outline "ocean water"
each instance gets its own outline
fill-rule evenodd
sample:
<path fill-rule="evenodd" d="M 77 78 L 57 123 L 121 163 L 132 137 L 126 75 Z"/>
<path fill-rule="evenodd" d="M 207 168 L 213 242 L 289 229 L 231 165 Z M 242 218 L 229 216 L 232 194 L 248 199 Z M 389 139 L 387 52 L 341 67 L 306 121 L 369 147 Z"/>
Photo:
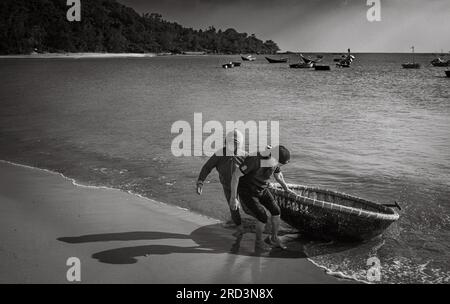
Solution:
<path fill-rule="evenodd" d="M 196 195 L 194 189 L 196 178 L 206 157 L 173 157 L 170 146 L 176 134 L 171 134 L 171 126 L 175 121 L 184 120 L 193 124 L 194 113 L 202 113 L 204 121 L 260 121 L 275 120 L 280 122 L 280 141 L 292 151 L 292 162 L 283 169 L 288 182 L 324 187 L 384 203 L 399 201 L 402 207 L 400 220 L 389 228 L 382 237 L 360 244 L 349 244 L 308 242 L 304 249 L 314 263 L 332 272 L 363 281 L 367 280 L 368 258 L 375 257 L 380 260 L 380 283 L 448 283 L 450 278 L 450 78 L 445 77 L 444 69 L 428 66 L 433 55 L 417 55 L 416 60 L 424 64 L 421 70 L 403 70 L 400 63 L 410 61 L 409 54 L 357 54 L 357 59 L 351 69 L 334 69 L 329 72 L 289 69 L 286 64 L 268 64 L 261 55 L 256 62 L 244 62 L 241 68 L 223 70 L 221 64 L 231 60 L 239 60 L 239 56 L 163 57 L 132 59 L 0 59 L 0 159 L 56 171 L 85 184 L 119 188 L 221 219 L 227 219 L 228 212 L 216 171 L 211 174 L 202 196 Z M 337 55 L 325 54 L 325 62 L 330 64 Z"/>

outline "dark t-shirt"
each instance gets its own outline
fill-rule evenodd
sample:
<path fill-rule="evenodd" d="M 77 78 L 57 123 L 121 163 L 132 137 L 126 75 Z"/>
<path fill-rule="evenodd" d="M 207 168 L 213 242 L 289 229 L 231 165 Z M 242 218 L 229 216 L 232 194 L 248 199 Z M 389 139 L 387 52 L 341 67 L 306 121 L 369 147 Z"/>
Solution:
<path fill-rule="evenodd" d="M 243 163 L 244 159 L 246 155 L 243 151 L 244 156 L 226 156 L 226 151 L 224 147 L 221 154 L 224 156 L 218 156 L 216 152 L 213 156 L 212 155 L 202 168 L 198 178 L 199 181 L 203 182 L 213 169 L 214 167 L 218 172 L 220 181 L 224 188 L 231 189 L 231 178 L 235 168 Z"/>
<path fill-rule="evenodd" d="M 281 171 L 279 166 L 277 162 L 273 163 L 271 157 L 264 157 L 259 154 L 256 156 L 250 156 L 246 158 L 239 168 L 244 175 L 240 178 L 239 183 L 239 188 L 247 190 L 258 193 L 267 188 L 268 184 L 273 173 L 280 173 Z"/>

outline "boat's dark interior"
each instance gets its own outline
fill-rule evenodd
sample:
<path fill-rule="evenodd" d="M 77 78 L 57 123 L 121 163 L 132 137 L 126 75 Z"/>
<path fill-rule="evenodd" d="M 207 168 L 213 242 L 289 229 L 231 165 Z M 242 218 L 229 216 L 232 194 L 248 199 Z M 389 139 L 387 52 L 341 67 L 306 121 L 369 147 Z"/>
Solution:
<path fill-rule="evenodd" d="M 376 203 L 365 200 L 361 198 L 355 197 L 349 195 L 328 190 L 314 188 L 298 185 L 292 186 L 291 184 L 291 189 L 298 193 L 301 196 L 317 200 L 358 209 L 362 209 L 367 211 L 378 212 L 388 214 L 393 214 L 394 212 L 392 209 L 384 207 L 385 206 Z M 276 187 L 279 188 L 278 184 Z"/>
<path fill-rule="evenodd" d="M 389 208 L 385 208 L 384 206 L 368 201 L 364 200 L 363 199 L 342 194 L 327 190 L 318 189 L 312 188 L 302 188 L 292 189 L 297 192 L 301 196 L 306 197 L 339 205 L 375 212 L 390 213 Z"/>

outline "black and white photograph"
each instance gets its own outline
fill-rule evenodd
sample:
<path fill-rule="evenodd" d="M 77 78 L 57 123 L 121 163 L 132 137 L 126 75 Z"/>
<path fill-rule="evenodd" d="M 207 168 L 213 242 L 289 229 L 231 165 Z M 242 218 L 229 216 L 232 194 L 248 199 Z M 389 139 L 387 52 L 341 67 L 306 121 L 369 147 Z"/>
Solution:
<path fill-rule="evenodd" d="M 0 284 L 143 284 L 176 286 L 176 291 L 166 295 L 168 300 L 208 302 L 278 300 L 277 286 L 291 284 L 349 285 L 420 284 L 450 284 L 450 0 L 0 0 Z"/>

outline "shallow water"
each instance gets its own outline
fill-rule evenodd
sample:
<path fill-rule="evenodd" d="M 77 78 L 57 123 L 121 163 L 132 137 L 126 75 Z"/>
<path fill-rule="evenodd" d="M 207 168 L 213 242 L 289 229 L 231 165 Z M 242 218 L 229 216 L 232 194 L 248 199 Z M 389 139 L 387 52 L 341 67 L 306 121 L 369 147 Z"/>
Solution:
<path fill-rule="evenodd" d="M 427 66 L 432 55 L 417 55 L 417 60 L 424 64 L 421 70 L 403 70 L 400 65 L 410 59 L 408 54 L 359 54 L 351 69 L 334 69 L 330 72 L 290 69 L 284 64 L 268 64 L 262 57 L 239 68 L 224 70 L 219 65 L 230 60 L 238 60 L 238 56 L 178 57 L 160 57 L 140 59 L 7 59 L 0 60 L 0 158 L 60 172 L 84 183 L 109 186 L 131 191 L 222 219 L 227 217 L 227 209 L 216 172 L 212 173 L 201 198 L 194 193 L 195 181 L 205 157 L 173 157 L 170 148 L 175 135 L 170 132 L 171 124 L 178 120 L 193 122 L 194 113 L 202 112 L 204 121 L 279 120 L 281 142 L 292 150 L 293 161 L 283 169 L 288 182 L 325 187 L 385 203 L 400 201 L 403 208 L 399 222 L 390 227 L 382 238 L 358 245 L 310 243 L 306 249 L 313 261 L 334 272 L 366 281 L 368 257 L 376 256 L 381 261 L 381 282 L 449 282 L 450 204 L 450 79 L 445 77 L 444 69 Z M 330 65 L 334 56 L 329 54 L 324 57 Z"/>

